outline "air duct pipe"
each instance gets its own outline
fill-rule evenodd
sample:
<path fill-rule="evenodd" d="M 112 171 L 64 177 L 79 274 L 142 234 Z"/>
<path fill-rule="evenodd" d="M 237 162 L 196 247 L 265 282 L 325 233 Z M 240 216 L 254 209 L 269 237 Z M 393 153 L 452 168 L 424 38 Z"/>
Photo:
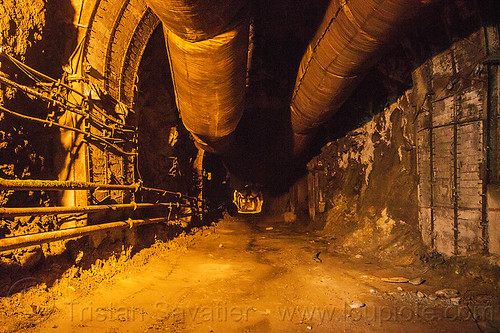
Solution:
<path fill-rule="evenodd" d="M 294 136 L 294 151 L 297 156 L 303 153 L 311 135 L 317 127 L 326 121 L 340 108 L 360 82 L 370 67 L 376 63 L 387 46 L 392 42 L 404 23 L 415 16 L 421 7 L 431 0 L 332 0 L 329 6 L 318 31 L 309 45 L 301 61 L 290 106 L 291 110 L 291 120 Z"/>
<path fill-rule="evenodd" d="M 232 135 L 243 113 L 247 62 L 249 26 L 249 8 L 246 0 L 145 0 L 163 23 L 166 44 L 169 57 L 177 105 L 184 125 L 193 135 L 198 147 L 208 151 L 222 154 L 231 148 Z"/>

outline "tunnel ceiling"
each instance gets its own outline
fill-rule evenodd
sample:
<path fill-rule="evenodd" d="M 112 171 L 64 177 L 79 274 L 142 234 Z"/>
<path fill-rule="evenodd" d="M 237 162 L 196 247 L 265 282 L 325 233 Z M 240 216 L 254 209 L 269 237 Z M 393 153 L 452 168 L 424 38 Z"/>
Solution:
<path fill-rule="evenodd" d="M 270 3 L 262 0 L 252 2 L 250 8 L 252 20 L 251 43 L 253 47 L 253 57 L 249 67 L 244 113 L 236 131 L 237 146 L 242 147 L 238 153 L 225 159 L 225 166 L 245 182 L 265 184 L 274 189 L 283 188 L 296 176 L 309 158 L 328 140 L 341 135 L 361 122 L 364 116 L 374 114 L 404 90 L 411 86 L 411 71 L 436 50 L 425 50 L 417 41 L 429 31 L 428 24 L 439 19 L 440 13 L 430 11 L 420 20 L 420 25 L 409 28 L 408 35 L 393 45 L 387 45 L 391 51 L 375 68 L 368 72 L 359 88 L 340 110 L 338 116 L 325 125 L 313 142 L 312 148 L 296 168 L 292 167 L 291 152 L 292 144 L 289 106 L 300 61 L 308 44 L 313 37 L 330 1 L 323 0 L 311 3 L 295 0 L 285 0 Z M 93 5 L 86 5 L 88 27 L 85 39 L 85 53 L 89 66 L 88 71 L 93 81 L 113 97 L 132 107 L 137 85 L 137 74 L 142 54 L 154 30 L 161 28 L 159 19 L 142 0 L 96 0 Z"/>
<path fill-rule="evenodd" d="M 266 160 L 275 164 L 248 168 L 249 163 L 238 158 L 228 161 L 233 170 L 241 170 L 241 178 L 256 182 L 265 183 L 271 169 L 283 169 L 282 165 L 275 165 L 285 160 L 272 158 L 278 153 L 283 158 L 288 157 L 279 142 L 286 142 L 287 131 L 282 125 L 288 123 L 288 102 L 295 78 L 297 67 L 306 45 L 314 33 L 328 2 L 324 1 L 306 4 L 300 1 L 286 1 L 269 4 L 263 1 L 252 3 L 254 52 L 249 75 L 245 109 L 245 113 L 238 129 L 238 139 L 245 148 L 245 154 L 250 159 Z M 110 1 L 95 1 L 93 5 L 86 5 L 88 20 L 88 27 L 85 39 L 85 55 L 89 65 L 87 69 L 92 81 L 115 98 L 130 106 L 134 105 L 134 96 L 137 85 L 137 73 L 142 55 L 149 39 L 155 29 L 161 29 L 158 19 L 143 1 L 108 0 Z M 256 131 L 263 135 L 257 136 L 246 133 Z M 276 138 L 267 136 L 271 131 Z"/>
<path fill-rule="evenodd" d="M 96 83 L 106 90 L 114 97 L 130 105 L 133 101 L 133 87 L 140 60 L 151 34 L 159 24 L 158 18 L 142 0 L 95 0 L 93 4 L 85 3 L 85 10 L 88 17 L 87 27 L 84 52 L 89 66 L 89 73 Z M 314 33 L 328 3 L 324 0 L 309 4 L 292 0 L 269 3 L 262 1 L 255 1 L 252 5 L 252 13 L 255 30 L 255 42 L 256 46 L 252 63 L 251 81 L 256 84 L 271 76 L 276 85 L 272 92 L 279 90 L 281 95 L 287 96 L 295 79 L 296 69 L 305 48 Z"/>

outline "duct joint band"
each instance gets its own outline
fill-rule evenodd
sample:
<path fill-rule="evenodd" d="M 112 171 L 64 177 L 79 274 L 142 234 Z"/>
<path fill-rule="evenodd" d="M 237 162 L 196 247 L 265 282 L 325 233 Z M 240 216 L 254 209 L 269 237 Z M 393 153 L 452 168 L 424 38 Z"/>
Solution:
<path fill-rule="evenodd" d="M 344 75 L 338 74 L 329 70 L 329 69 L 324 67 L 319 61 L 316 61 L 317 65 L 326 73 L 334 77 L 342 79 L 354 79 L 359 77 L 360 75 L 361 74 L 351 75 Z"/>
<path fill-rule="evenodd" d="M 365 27 L 358 23 L 352 12 L 347 4 L 345 4 L 343 8 L 345 14 L 348 20 L 354 25 L 358 28 L 359 32 L 369 40 L 376 43 L 378 40 L 372 36 L 364 29 Z"/>
<path fill-rule="evenodd" d="M 303 79 L 305 76 L 307 72 L 311 62 L 313 58 L 317 48 L 323 39 L 333 23 L 337 18 L 340 13 L 341 13 L 343 8 L 346 6 L 349 1 L 350 0 L 343 0 L 340 5 L 340 6 L 330 20 L 327 26 L 324 30 L 321 36 L 318 40 L 317 42 L 314 46 L 303 73 L 298 82 L 297 87 L 294 92 L 291 101 L 292 105 L 298 92 L 301 86 Z"/>

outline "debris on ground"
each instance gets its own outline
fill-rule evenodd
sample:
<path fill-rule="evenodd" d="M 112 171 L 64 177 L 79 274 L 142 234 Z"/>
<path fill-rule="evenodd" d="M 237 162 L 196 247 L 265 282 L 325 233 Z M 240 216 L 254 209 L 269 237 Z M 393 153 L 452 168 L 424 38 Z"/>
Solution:
<path fill-rule="evenodd" d="M 442 289 L 435 292 L 435 294 L 436 296 L 450 299 L 455 297 L 459 295 L 459 291 L 455 289 Z"/>
<path fill-rule="evenodd" d="M 296 216 L 293 212 L 286 212 L 283 214 L 284 222 L 287 223 L 291 223 L 295 222 L 297 217 Z"/>
<path fill-rule="evenodd" d="M 366 304 L 360 301 L 355 301 L 353 302 L 348 306 L 353 309 L 359 308 L 362 308 L 366 306 Z"/>
<path fill-rule="evenodd" d="M 426 280 L 420 277 L 417 278 L 415 278 L 408 281 L 410 284 L 415 285 L 420 285 L 424 283 L 425 281 Z"/>
<path fill-rule="evenodd" d="M 400 277 L 390 277 L 388 278 L 384 278 L 380 279 L 384 282 L 393 283 L 406 283 L 410 280 L 408 278 Z"/>

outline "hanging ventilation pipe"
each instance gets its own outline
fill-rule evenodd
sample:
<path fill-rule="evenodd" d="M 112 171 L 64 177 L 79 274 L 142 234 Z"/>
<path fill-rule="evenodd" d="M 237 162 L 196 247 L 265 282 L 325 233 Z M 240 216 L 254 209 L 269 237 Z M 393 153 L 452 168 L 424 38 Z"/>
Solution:
<path fill-rule="evenodd" d="M 193 135 L 198 147 L 211 152 L 224 153 L 231 146 L 232 134 L 242 116 L 245 90 L 249 29 L 249 8 L 246 0 L 145 0 L 163 23 L 166 44 L 177 104 L 184 125 Z"/>
<path fill-rule="evenodd" d="M 376 63 L 383 52 L 407 22 L 417 14 L 420 8 L 432 0 L 332 0 L 329 6 L 318 31 L 308 47 L 301 61 L 290 106 L 291 110 L 291 121 L 294 134 L 294 150 L 296 155 L 300 155 L 304 150 L 310 136 L 317 127 L 326 121 L 340 108 L 360 82 L 370 67 Z"/>

